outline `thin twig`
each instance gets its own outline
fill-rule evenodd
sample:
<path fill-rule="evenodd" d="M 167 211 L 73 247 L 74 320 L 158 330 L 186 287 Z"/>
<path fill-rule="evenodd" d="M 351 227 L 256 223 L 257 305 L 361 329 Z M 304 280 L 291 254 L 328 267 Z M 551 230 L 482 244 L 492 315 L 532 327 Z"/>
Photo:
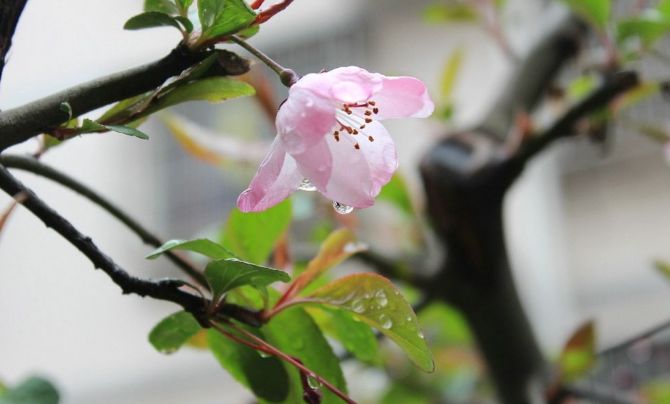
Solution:
<path fill-rule="evenodd" d="M 170 301 L 179 305 L 192 314 L 203 326 L 207 326 L 207 309 L 209 301 L 181 290 L 180 288 L 186 283 L 182 281 L 168 279 L 155 281 L 147 280 L 132 276 L 99 249 L 90 238 L 80 232 L 68 221 L 44 202 L 31 190 L 14 177 L 4 166 L 0 165 L 0 188 L 11 196 L 24 195 L 21 203 L 47 226 L 56 231 L 88 258 L 96 268 L 100 269 L 108 275 L 122 290 L 124 294 L 136 294 L 143 297 L 148 296 L 160 300 Z"/>
<path fill-rule="evenodd" d="M 600 87 L 583 100 L 570 109 L 549 128 L 543 133 L 536 135 L 523 146 L 517 154 L 510 159 L 511 162 L 524 164 L 555 141 L 562 138 L 571 136 L 574 132 L 573 127 L 579 120 L 604 107 L 615 98 L 623 93 L 639 84 L 638 74 L 631 71 L 626 71 L 615 74 Z"/>
<path fill-rule="evenodd" d="M 8 168 L 13 168 L 23 170 L 49 179 L 83 196 L 100 207 L 105 210 L 125 225 L 132 231 L 139 236 L 144 243 L 157 247 L 161 246 L 163 242 L 122 210 L 107 199 L 84 184 L 71 177 L 64 173 L 44 164 L 33 158 L 14 155 L 0 155 L 0 163 Z M 207 283 L 202 273 L 188 261 L 171 251 L 167 251 L 165 254 L 169 260 L 194 279 L 201 286 L 207 287 Z"/>

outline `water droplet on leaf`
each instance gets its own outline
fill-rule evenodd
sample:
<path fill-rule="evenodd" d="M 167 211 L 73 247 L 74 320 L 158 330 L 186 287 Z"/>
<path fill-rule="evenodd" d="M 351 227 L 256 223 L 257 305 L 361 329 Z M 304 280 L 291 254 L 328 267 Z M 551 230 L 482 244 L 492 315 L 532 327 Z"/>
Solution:
<path fill-rule="evenodd" d="M 425 339 L 425 337 L 423 333 L 424 332 L 419 331 L 418 334 L 419 338 L 424 339 Z"/>
<path fill-rule="evenodd" d="M 392 328 L 391 327 L 393 326 L 393 322 L 392 321 L 387 315 L 383 314 L 381 314 L 378 319 L 380 324 L 382 328 L 387 330 Z"/>
<path fill-rule="evenodd" d="M 333 205 L 333 206 L 335 210 L 338 214 L 350 214 L 354 209 L 353 207 L 348 205 L 342 204 L 334 200 Z"/>
<path fill-rule="evenodd" d="M 364 312 L 365 312 L 366 308 L 365 307 L 365 302 L 361 299 L 357 299 L 352 302 L 352 303 L 351 307 L 354 312 L 360 314 Z"/>
<path fill-rule="evenodd" d="M 377 304 L 382 308 L 388 305 L 388 299 L 385 292 L 382 290 L 380 290 L 375 293 L 374 299 L 376 304 Z"/>
<path fill-rule="evenodd" d="M 317 188 L 314 184 L 313 185 L 309 179 L 303 179 L 301 183 L 298 188 L 300 190 L 308 192 L 313 192 L 317 190 Z"/>

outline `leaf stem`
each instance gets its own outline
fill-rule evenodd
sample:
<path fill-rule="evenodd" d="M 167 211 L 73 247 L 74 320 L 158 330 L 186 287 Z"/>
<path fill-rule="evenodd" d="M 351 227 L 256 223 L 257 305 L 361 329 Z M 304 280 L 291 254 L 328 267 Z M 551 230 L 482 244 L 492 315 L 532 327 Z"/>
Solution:
<path fill-rule="evenodd" d="M 272 59 L 260 50 L 236 35 L 231 35 L 229 38 L 234 42 L 256 57 L 273 70 L 280 78 L 283 84 L 288 87 L 292 86 L 299 78 L 295 71 L 284 67 Z"/>

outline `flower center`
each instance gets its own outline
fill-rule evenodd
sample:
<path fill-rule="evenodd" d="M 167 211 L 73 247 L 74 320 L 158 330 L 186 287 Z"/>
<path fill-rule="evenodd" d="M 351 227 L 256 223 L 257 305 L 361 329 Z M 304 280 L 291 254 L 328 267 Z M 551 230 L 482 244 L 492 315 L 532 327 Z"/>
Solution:
<path fill-rule="evenodd" d="M 379 110 L 375 101 L 371 100 L 364 103 L 355 103 L 343 104 L 341 108 L 336 110 L 336 122 L 340 125 L 338 129 L 333 132 L 334 139 L 339 143 L 341 134 L 356 136 L 360 133 L 365 134 L 364 130 L 368 124 L 373 122 L 373 116 L 378 114 Z M 360 144 L 355 141 L 353 149 L 360 150 Z M 374 141 L 373 136 L 367 134 L 367 139 L 370 143 Z"/>

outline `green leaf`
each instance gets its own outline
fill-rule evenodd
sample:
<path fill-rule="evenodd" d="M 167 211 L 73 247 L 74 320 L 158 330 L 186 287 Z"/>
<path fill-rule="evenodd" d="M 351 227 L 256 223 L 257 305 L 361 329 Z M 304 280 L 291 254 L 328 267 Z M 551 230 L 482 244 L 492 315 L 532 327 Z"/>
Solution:
<path fill-rule="evenodd" d="M 611 11 L 611 0 L 564 0 L 567 5 L 577 13 L 580 14 L 601 30 L 605 29 L 610 17 Z"/>
<path fill-rule="evenodd" d="M 443 69 L 440 86 L 440 93 L 441 103 L 446 103 L 450 102 L 457 79 L 462 66 L 465 52 L 463 48 L 457 48 L 452 52 Z"/>
<path fill-rule="evenodd" d="M 233 258 L 212 261 L 206 266 L 204 274 L 211 287 L 216 301 L 221 296 L 228 291 L 244 285 L 251 285 L 257 288 L 261 288 L 278 281 L 285 282 L 289 281 L 290 277 L 286 272 L 246 262 Z"/>
<path fill-rule="evenodd" d="M 410 199 L 408 190 L 404 178 L 400 174 L 396 172 L 391 179 L 382 189 L 378 197 L 378 200 L 386 201 L 398 208 L 400 211 L 409 216 L 413 216 L 414 214 L 412 203 Z"/>
<path fill-rule="evenodd" d="M 347 311 L 313 307 L 308 307 L 307 310 L 317 323 L 322 330 L 340 342 L 346 350 L 350 352 L 358 359 L 364 362 L 373 364 L 377 362 L 378 356 L 378 343 L 375 335 L 369 325 L 354 318 L 352 314 Z"/>
<path fill-rule="evenodd" d="M 180 14 L 185 15 L 187 14 L 188 10 L 192 4 L 194 0 L 176 0 L 177 7 L 180 9 Z"/>
<path fill-rule="evenodd" d="M 185 31 L 189 33 L 193 31 L 194 27 L 193 28 L 193 23 L 186 17 L 181 16 L 177 16 L 173 18 L 180 23 L 184 28 Z"/>
<path fill-rule="evenodd" d="M 418 319 L 430 342 L 431 346 L 436 345 L 464 345 L 468 346 L 472 344 L 473 338 L 465 320 L 460 312 L 450 306 L 443 303 L 433 303 L 422 310 L 418 315 Z"/>
<path fill-rule="evenodd" d="M 59 393 L 51 383 L 45 379 L 33 376 L 23 381 L 15 387 L 6 389 L 4 392 L 0 391 L 0 404 L 56 404 L 60 401 Z"/>
<path fill-rule="evenodd" d="M 147 99 L 155 92 L 151 91 L 120 101 L 115 104 L 100 117 L 97 121 L 104 122 L 109 122 L 112 118 L 117 119 L 124 117 L 128 117 L 134 113 L 135 109 L 138 105 L 146 103 Z"/>
<path fill-rule="evenodd" d="M 255 94 L 255 89 L 250 85 L 241 81 L 222 77 L 213 77 L 188 83 L 177 87 L 156 100 L 154 104 L 147 109 L 147 114 L 181 103 L 189 101 L 199 101 L 220 102 L 229 99 L 244 96 L 250 96 Z"/>
<path fill-rule="evenodd" d="M 644 48 L 650 47 L 658 40 L 670 31 L 670 0 L 662 0 L 655 8 L 647 9 L 639 15 L 629 18 L 623 19 L 617 26 L 617 40 L 621 45 L 630 38 L 635 37 L 639 38 Z"/>
<path fill-rule="evenodd" d="M 155 259 L 166 252 L 173 250 L 185 250 L 204 255 L 210 258 L 218 260 L 228 258 L 234 258 L 234 255 L 224 247 L 210 240 L 206 239 L 183 240 L 175 239 L 166 242 L 144 258 Z"/>
<path fill-rule="evenodd" d="M 593 321 L 589 321 L 579 328 L 570 338 L 564 347 L 558 361 L 560 372 L 561 381 L 569 383 L 574 381 L 585 375 L 591 369 L 595 363 L 596 356 L 595 347 L 595 329 Z"/>
<path fill-rule="evenodd" d="M 232 209 L 220 242 L 242 260 L 257 263 L 265 263 L 267 259 L 279 239 L 286 231 L 291 221 L 291 201 L 287 200 L 263 212 L 243 213 L 237 209 Z"/>
<path fill-rule="evenodd" d="M 258 398 L 272 402 L 279 402 L 285 400 L 289 392 L 289 378 L 286 370 L 280 360 L 274 357 L 262 358 L 257 351 L 228 339 L 213 329 L 207 331 L 208 344 L 215 357 L 221 365 L 225 369 L 239 382 L 250 389 Z"/>
<path fill-rule="evenodd" d="M 107 128 L 103 125 L 89 119 L 84 119 L 81 127 L 80 128 L 80 133 L 88 133 L 100 131 L 107 131 Z"/>
<path fill-rule="evenodd" d="M 657 260 L 654 264 L 656 269 L 668 280 L 670 280 L 670 264 L 664 261 Z"/>
<path fill-rule="evenodd" d="M 159 12 L 171 15 L 174 14 L 178 14 L 178 10 L 176 5 L 175 5 L 174 1 L 170 0 L 145 0 L 144 5 L 144 11 L 149 12 Z"/>
<path fill-rule="evenodd" d="M 155 11 L 149 11 L 132 17 L 126 21 L 123 28 L 127 30 L 135 30 L 165 26 L 171 26 L 181 30 L 181 26 L 174 18 L 167 14 Z"/>
<path fill-rule="evenodd" d="M 328 284 L 314 292 L 307 298 L 312 302 L 324 304 L 353 312 L 360 320 L 377 329 L 396 343 L 407 353 L 409 357 L 420 369 L 430 372 L 434 371 L 434 364 L 431 352 L 428 348 L 419 327 L 417 318 L 408 302 L 404 298 L 396 287 L 387 279 L 376 274 L 363 273 L 346 276 Z"/>
<path fill-rule="evenodd" d="M 130 126 L 120 125 L 104 125 L 105 128 L 112 131 L 130 136 L 136 137 L 140 139 L 147 140 L 149 139 L 149 136 L 143 132 L 135 128 Z"/>
<path fill-rule="evenodd" d="M 180 311 L 169 316 L 160 321 L 151 331 L 149 335 L 149 341 L 159 352 L 168 354 L 176 351 L 192 337 L 200 331 L 201 327 L 195 318 L 189 313 L 184 311 Z"/>
<path fill-rule="evenodd" d="M 586 75 L 578 76 L 569 83 L 567 89 L 567 94 L 570 100 L 574 102 L 581 100 L 595 89 L 599 82 L 598 77 L 592 74 L 588 74 Z"/>
<path fill-rule="evenodd" d="M 304 365 L 335 386 L 341 391 L 346 392 L 346 383 L 337 357 L 312 318 L 302 308 L 289 308 L 274 316 L 271 321 L 262 328 L 262 332 L 266 337 L 268 342 L 285 353 L 301 360 Z M 291 377 L 290 395 L 286 402 L 295 403 L 303 403 L 302 396 L 303 391 L 299 375 L 294 366 L 284 363 Z M 323 395 L 322 404 L 342 404 L 341 400 L 325 388 L 320 388 Z"/>
<path fill-rule="evenodd" d="M 198 10 L 204 38 L 208 38 L 232 34 L 248 26 L 255 20 L 256 14 L 243 0 L 198 0 Z"/>

